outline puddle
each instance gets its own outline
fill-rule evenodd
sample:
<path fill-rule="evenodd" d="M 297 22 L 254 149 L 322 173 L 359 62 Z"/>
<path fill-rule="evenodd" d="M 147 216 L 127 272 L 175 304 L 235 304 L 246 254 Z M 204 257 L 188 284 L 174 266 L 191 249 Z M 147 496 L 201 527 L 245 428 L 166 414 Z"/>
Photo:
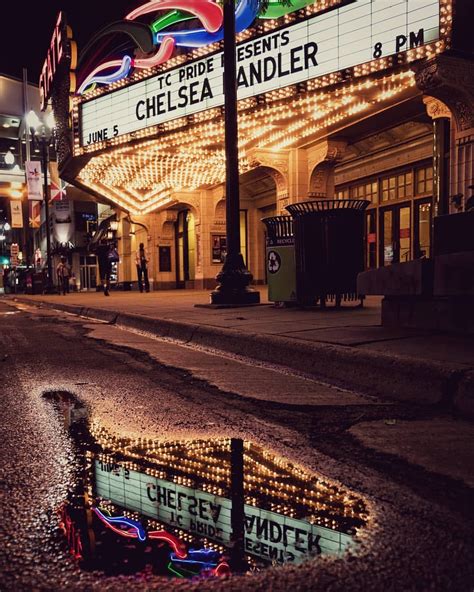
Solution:
<path fill-rule="evenodd" d="M 76 479 L 73 490 L 58 510 L 62 530 L 70 551 L 83 569 L 100 571 L 107 575 L 147 573 L 183 578 L 203 578 L 225 576 L 232 572 L 260 570 L 270 565 L 300 562 L 322 554 L 340 555 L 354 543 L 354 535 L 367 521 L 366 507 L 362 499 L 247 441 L 226 439 L 163 441 L 141 438 L 133 440 L 109 432 L 99 423 L 89 421 L 87 409 L 68 393 L 47 393 L 47 397 L 61 413 L 65 426 L 69 431 L 77 457 Z"/>

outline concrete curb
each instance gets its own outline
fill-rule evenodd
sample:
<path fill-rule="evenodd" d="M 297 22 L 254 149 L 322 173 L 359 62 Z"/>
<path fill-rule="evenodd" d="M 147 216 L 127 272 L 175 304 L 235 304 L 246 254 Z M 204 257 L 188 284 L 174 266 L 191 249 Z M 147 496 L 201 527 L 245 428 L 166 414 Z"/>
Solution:
<path fill-rule="evenodd" d="M 156 319 L 141 315 L 129 313 L 120 313 L 116 321 L 116 325 L 150 333 L 180 341 L 184 343 L 189 343 L 192 339 L 194 332 L 198 329 L 198 325 L 190 324 L 178 321 L 163 319 Z"/>
<path fill-rule="evenodd" d="M 266 362 L 288 367 L 336 385 L 372 395 L 394 400 L 433 404 L 441 401 L 447 385 L 454 370 L 435 362 L 431 363 L 403 357 L 397 357 L 330 344 L 301 342 L 279 336 L 256 334 L 245 334 L 227 329 L 200 326 L 193 335 L 192 342 L 198 345 L 213 347 Z"/>
<path fill-rule="evenodd" d="M 474 417 L 474 373 L 461 369 L 459 365 L 413 359 L 408 357 L 391 355 L 324 343 L 305 342 L 273 335 L 244 333 L 233 329 L 200 325 L 165 319 L 155 319 L 142 315 L 56 303 L 36 301 L 16 297 L 16 301 L 50 309 L 55 309 L 112 323 L 125 328 L 130 328 L 186 343 L 219 350 L 296 370 L 332 384 L 393 401 L 429 404 L 443 403 L 448 407 L 452 406 L 465 417 Z"/>

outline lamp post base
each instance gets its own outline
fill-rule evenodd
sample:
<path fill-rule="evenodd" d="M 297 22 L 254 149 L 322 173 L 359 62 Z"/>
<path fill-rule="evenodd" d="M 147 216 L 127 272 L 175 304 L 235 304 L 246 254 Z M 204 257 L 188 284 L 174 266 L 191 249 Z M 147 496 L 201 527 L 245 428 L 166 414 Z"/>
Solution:
<path fill-rule="evenodd" d="M 214 305 L 239 306 L 257 304 L 261 301 L 259 292 L 252 289 L 249 285 L 253 278 L 252 274 L 247 269 L 240 253 L 234 256 L 227 256 L 222 269 L 216 277 L 219 285 L 210 295 L 210 302 Z"/>

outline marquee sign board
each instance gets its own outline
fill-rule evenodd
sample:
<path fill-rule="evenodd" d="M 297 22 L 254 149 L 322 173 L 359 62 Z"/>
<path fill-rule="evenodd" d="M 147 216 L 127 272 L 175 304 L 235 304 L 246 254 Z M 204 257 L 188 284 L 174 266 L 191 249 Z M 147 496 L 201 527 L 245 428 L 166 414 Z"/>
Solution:
<path fill-rule="evenodd" d="M 225 546 L 229 546 L 231 541 L 231 500 L 202 491 L 153 477 L 147 474 L 127 469 L 116 463 L 106 463 L 95 460 L 95 493 L 125 509 L 137 512 L 169 525 L 215 541 Z M 273 560 L 280 562 L 299 562 L 319 553 L 340 554 L 353 542 L 350 535 L 316 525 L 245 504 L 245 552 L 268 561 Z"/>
<path fill-rule="evenodd" d="M 306 81 L 364 63 L 419 47 L 439 39 L 439 0 L 355 0 L 354 2 L 239 44 L 237 48 L 237 70 L 238 98 L 242 99 Z M 224 105 L 223 82 L 223 52 L 217 52 L 99 97 L 83 103 L 81 111 L 81 142 L 85 146 L 215 107 Z"/>

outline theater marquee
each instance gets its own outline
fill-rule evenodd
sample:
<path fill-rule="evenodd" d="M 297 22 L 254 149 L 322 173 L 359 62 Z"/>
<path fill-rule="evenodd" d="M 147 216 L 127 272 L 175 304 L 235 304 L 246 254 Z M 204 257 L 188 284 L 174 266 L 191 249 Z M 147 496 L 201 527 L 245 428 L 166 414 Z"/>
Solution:
<path fill-rule="evenodd" d="M 440 37 L 439 0 L 395 0 L 389 3 L 382 0 L 358 0 L 345 6 L 274 31 L 238 45 L 237 50 L 238 72 L 238 98 L 243 99 L 302 82 L 436 42 Z M 222 51 L 158 74 L 148 79 L 84 102 L 81 107 L 81 142 L 84 147 L 224 104 Z"/>

